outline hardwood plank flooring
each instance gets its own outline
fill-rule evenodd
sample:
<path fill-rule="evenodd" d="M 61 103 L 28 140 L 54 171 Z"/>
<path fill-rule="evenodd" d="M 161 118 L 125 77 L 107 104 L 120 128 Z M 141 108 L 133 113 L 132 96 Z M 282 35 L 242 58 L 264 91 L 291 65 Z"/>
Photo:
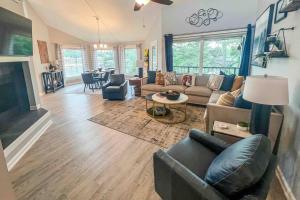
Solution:
<path fill-rule="evenodd" d="M 155 145 L 91 122 L 87 119 L 99 113 L 107 106 L 99 95 L 74 94 L 70 93 L 75 87 L 82 87 L 79 85 L 66 88 L 54 94 L 50 94 L 42 97 L 42 106 L 51 111 L 54 123 L 21 160 L 10 173 L 16 195 L 19 200 L 107 200 L 121 199 L 124 200 L 155 200 L 160 199 L 154 190 L 152 159 L 152 154 L 160 148 Z M 282 191 L 271 191 L 274 193 L 269 200 L 281 200 Z"/>

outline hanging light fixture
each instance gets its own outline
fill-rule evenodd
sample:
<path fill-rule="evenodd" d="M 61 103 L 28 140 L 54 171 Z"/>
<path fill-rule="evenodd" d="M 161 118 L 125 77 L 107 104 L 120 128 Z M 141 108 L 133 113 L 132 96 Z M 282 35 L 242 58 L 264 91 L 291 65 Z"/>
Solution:
<path fill-rule="evenodd" d="M 100 32 L 100 25 L 99 20 L 100 20 L 98 16 L 95 16 L 95 18 L 97 22 L 98 33 L 97 31 L 98 35 L 97 34 L 98 38 L 98 43 L 96 43 L 93 45 L 94 49 L 102 48 L 106 48 L 108 47 L 107 44 L 105 44 L 101 43 Z"/>
<path fill-rule="evenodd" d="M 136 0 L 136 4 L 137 3 L 140 5 L 146 5 L 151 1 L 149 0 Z"/>

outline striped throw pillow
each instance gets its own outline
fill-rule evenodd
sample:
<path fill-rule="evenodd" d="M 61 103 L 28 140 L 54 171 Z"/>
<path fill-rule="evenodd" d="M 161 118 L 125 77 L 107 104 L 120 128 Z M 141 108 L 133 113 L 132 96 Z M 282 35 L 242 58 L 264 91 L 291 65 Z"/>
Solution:
<path fill-rule="evenodd" d="M 231 107 L 233 106 L 235 101 L 235 97 L 229 92 L 228 92 L 226 93 L 225 93 L 221 95 L 220 96 L 216 104 L 219 105 L 225 106 L 229 106 Z"/>

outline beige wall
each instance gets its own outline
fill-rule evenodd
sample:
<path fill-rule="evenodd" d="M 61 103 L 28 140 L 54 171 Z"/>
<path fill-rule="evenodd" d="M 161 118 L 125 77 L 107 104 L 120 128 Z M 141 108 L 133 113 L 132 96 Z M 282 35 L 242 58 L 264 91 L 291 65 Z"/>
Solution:
<path fill-rule="evenodd" d="M 63 32 L 54 28 L 50 27 L 48 27 L 49 36 L 51 43 L 64 44 L 72 44 L 79 45 L 87 43 L 86 41 L 80 39 Z"/>
<path fill-rule="evenodd" d="M 297 200 L 300 199 L 300 36 L 299 38 L 300 32 L 300 10 L 289 13 L 287 18 L 277 24 L 273 24 L 272 31 L 273 32 L 283 27 L 285 28 L 293 26 L 296 27 L 295 31 L 286 31 L 287 46 L 290 58 L 277 58 L 271 59 L 266 69 L 256 67 L 252 67 L 252 75 L 261 74 L 265 74 L 288 77 L 289 83 L 290 105 L 283 109 L 285 116 L 280 149 L 279 164 L 283 173 Z M 264 1 L 259 1 L 257 16 L 258 16 L 272 3 L 276 3 L 278 0 L 266 0 Z M 276 87 L 272 89 L 276 91 Z"/>
<path fill-rule="evenodd" d="M 11 0 L 0 0 L 0 7 L 2 7 L 12 11 L 20 15 L 23 15 L 24 13 L 22 3 L 16 3 Z"/>

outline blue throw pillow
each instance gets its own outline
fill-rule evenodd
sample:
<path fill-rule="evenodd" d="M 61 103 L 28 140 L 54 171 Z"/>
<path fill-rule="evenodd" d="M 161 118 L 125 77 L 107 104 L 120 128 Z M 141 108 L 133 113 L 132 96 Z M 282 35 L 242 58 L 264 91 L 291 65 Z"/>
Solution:
<path fill-rule="evenodd" d="M 248 109 L 252 109 L 252 103 L 244 99 L 243 98 L 243 94 L 240 94 L 235 100 L 234 105 L 232 106 L 239 108 Z"/>
<path fill-rule="evenodd" d="M 266 136 L 257 134 L 239 141 L 235 143 L 230 146 L 217 156 L 211 164 L 208 169 L 205 177 L 205 181 L 220 191 L 228 196 L 234 195 L 245 189 L 251 188 L 251 186 L 255 185 L 261 178 L 265 172 L 269 164 L 270 160 L 272 156 L 271 145 L 270 140 Z"/>
<path fill-rule="evenodd" d="M 148 71 L 148 78 L 147 83 L 150 84 L 155 84 L 156 78 L 156 71 Z"/>
<path fill-rule="evenodd" d="M 230 75 L 226 75 L 222 70 L 220 73 L 220 75 L 224 75 L 224 79 L 221 86 L 220 90 L 225 91 L 230 91 L 234 82 L 235 78 L 235 75 L 234 74 Z"/>

